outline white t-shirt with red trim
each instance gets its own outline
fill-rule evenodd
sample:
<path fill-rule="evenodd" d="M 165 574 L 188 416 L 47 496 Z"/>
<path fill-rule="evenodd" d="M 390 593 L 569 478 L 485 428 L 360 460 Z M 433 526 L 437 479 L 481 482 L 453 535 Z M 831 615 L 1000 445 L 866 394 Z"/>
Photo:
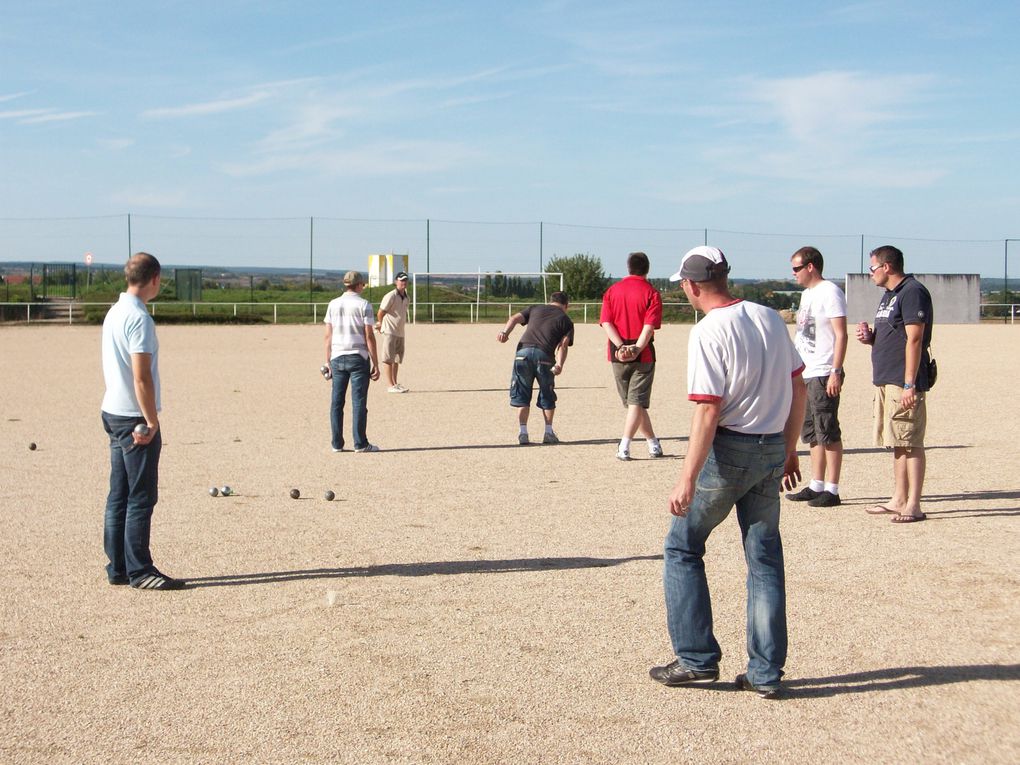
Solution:
<path fill-rule="evenodd" d="M 751 434 L 770 434 L 783 432 L 792 401 L 791 378 L 802 373 L 804 366 L 783 320 L 776 311 L 757 304 L 739 300 L 712 310 L 691 330 L 688 352 L 688 398 L 692 401 L 722 402 L 719 426 L 739 432 Z"/>

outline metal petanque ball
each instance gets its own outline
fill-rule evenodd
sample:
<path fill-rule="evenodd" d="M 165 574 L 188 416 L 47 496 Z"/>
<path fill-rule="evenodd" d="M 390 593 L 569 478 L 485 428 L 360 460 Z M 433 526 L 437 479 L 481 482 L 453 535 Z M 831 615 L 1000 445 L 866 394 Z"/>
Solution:
<path fill-rule="evenodd" d="M 230 486 L 229 486 L 224 485 L 220 490 L 221 494 L 224 496 L 229 496 L 232 494 L 232 490 Z"/>
<path fill-rule="evenodd" d="M 33 451 L 37 449 L 37 445 L 35 442 L 31 442 L 28 447 L 28 449 Z"/>
<path fill-rule="evenodd" d="M 335 498 L 335 494 L 333 491 L 329 490 L 327 491 L 326 491 L 324 495 L 324 499 L 327 501 L 333 501 Z"/>
<path fill-rule="evenodd" d="M 134 427 L 134 432 L 144 436 L 148 435 L 150 431 L 149 427 L 144 423 L 139 423 Z"/>
<path fill-rule="evenodd" d="M 300 491 L 296 488 L 290 490 L 290 497 L 293 499 L 298 499 L 300 496 Z"/>
<path fill-rule="evenodd" d="M 215 487 L 211 487 L 208 491 L 208 492 L 210 496 L 214 497 L 218 496 L 219 492 L 219 490 Z"/>

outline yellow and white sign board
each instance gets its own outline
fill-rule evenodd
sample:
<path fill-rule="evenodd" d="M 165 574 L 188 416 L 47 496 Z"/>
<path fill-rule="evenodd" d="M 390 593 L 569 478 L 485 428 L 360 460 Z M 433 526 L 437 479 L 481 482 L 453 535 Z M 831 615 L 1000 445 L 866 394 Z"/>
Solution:
<path fill-rule="evenodd" d="M 395 274 L 401 271 L 408 272 L 409 254 L 369 254 L 368 275 L 369 287 L 385 286 L 393 283 Z"/>

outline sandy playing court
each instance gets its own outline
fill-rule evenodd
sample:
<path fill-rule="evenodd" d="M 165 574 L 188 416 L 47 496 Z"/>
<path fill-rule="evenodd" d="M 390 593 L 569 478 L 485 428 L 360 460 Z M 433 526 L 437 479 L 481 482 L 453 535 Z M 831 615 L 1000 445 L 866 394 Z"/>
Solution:
<path fill-rule="evenodd" d="M 101 530 L 109 456 L 99 418 L 102 385 L 98 327 L 0 327 L 0 761 L 13 763 L 148 762 L 664 763 L 705 762 L 1015 763 L 1020 760 L 1020 602 L 1017 372 L 1020 331 L 1008 326 L 938 326 L 934 345 L 942 376 L 929 401 L 928 523 L 898 526 L 862 510 L 891 489 L 892 457 L 871 445 L 871 385 L 867 350 L 851 340 L 842 413 L 846 449 L 840 509 L 811 509 L 783 500 L 790 634 L 787 700 L 772 703 L 733 689 L 732 679 L 744 666 L 744 567 L 735 517 L 729 518 L 710 539 L 707 563 L 723 657 L 721 682 L 707 689 L 667 689 L 648 680 L 648 667 L 671 659 L 662 603 L 661 544 L 669 519 L 664 502 L 685 453 L 690 411 L 684 392 L 688 326 L 667 326 L 656 337 L 660 361 L 651 414 L 670 458 L 651 462 L 638 441 L 629 465 L 613 459 L 622 419 L 598 327 L 582 326 L 559 383 L 558 446 L 519 447 L 506 391 L 514 347 L 495 341 L 497 325 L 411 326 L 401 380 L 413 392 L 395 396 L 372 384 L 368 436 L 385 451 L 378 454 L 331 453 L 320 326 L 160 327 L 164 449 L 152 544 L 157 566 L 194 584 L 182 593 L 150 593 L 106 585 Z M 232 485 L 238 496 L 212 499 L 207 488 Z"/>

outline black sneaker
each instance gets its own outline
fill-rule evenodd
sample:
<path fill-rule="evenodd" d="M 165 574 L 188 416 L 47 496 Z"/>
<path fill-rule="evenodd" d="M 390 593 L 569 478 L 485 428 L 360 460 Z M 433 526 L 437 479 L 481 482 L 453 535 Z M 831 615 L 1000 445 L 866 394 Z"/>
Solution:
<path fill-rule="evenodd" d="M 717 681 L 719 674 L 718 669 L 706 670 L 694 670 L 684 667 L 678 659 L 664 666 L 654 667 L 649 670 L 649 674 L 652 679 L 667 686 L 672 687 L 688 685 L 708 684 Z"/>
<path fill-rule="evenodd" d="M 782 689 L 780 685 L 772 686 L 755 686 L 747 679 L 746 674 L 737 674 L 735 681 L 738 690 L 742 690 L 751 691 L 757 693 L 759 697 L 764 699 L 773 700 L 780 698 L 782 694 Z"/>
<path fill-rule="evenodd" d="M 841 501 L 839 495 L 827 491 L 823 491 L 814 498 L 808 501 L 808 505 L 812 507 L 835 507 L 841 505 Z"/>
<path fill-rule="evenodd" d="M 806 486 L 802 490 L 796 493 L 789 493 L 785 495 L 788 500 L 800 502 L 803 501 L 809 501 L 818 497 L 823 492 L 817 492 Z"/>
<path fill-rule="evenodd" d="M 130 584 L 129 576 L 125 575 L 108 575 L 108 583 L 115 586 L 126 585 Z"/>
<path fill-rule="evenodd" d="M 136 589 L 153 590 L 177 590 L 184 589 L 186 585 L 185 580 L 175 579 L 157 571 L 152 573 L 144 575 L 131 583 L 131 587 Z"/>

